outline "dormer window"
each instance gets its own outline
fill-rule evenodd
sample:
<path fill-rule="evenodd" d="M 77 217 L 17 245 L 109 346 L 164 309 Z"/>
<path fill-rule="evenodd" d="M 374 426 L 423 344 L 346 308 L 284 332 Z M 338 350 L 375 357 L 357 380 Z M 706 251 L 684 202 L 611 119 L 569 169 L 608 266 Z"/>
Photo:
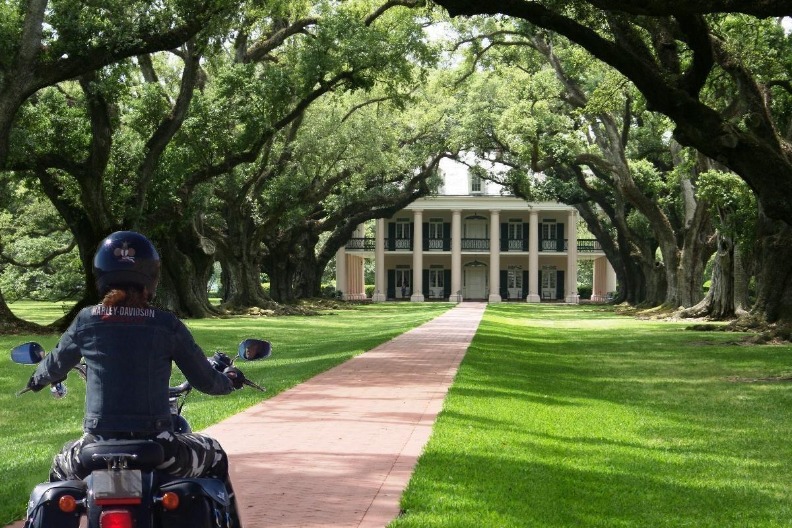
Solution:
<path fill-rule="evenodd" d="M 483 181 L 481 177 L 477 175 L 470 175 L 470 194 L 475 195 L 483 193 L 483 185 L 484 187 Z"/>

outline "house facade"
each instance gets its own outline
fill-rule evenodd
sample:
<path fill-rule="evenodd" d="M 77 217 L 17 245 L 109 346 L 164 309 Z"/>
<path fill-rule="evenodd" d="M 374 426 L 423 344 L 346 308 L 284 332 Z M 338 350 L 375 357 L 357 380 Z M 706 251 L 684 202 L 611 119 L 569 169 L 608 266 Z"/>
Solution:
<path fill-rule="evenodd" d="M 465 300 L 541 302 L 558 301 L 576 304 L 579 300 L 577 288 L 578 263 L 582 260 L 594 260 L 592 300 L 602 300 L 616 289 L 615 274 L 596 240 L 577 238 L 577 210 L 559 203 L 530 203 L 518 198 L 482 189 L 482 181 L 468 180 L 469 185 L 467 194 L 442 194 L 417 200 L 390 218 L 376 220 L 373 237 L 367 237 L 365 226 L 360 226 L 352 239 L 336 254 L 336 288 L 345 300 L 367 299 L 363 274 L 365 259 L 375 259 L 375 285 L 372 301 L 405 300 L 416 302 L 435 300 L 458 302 Z"/>

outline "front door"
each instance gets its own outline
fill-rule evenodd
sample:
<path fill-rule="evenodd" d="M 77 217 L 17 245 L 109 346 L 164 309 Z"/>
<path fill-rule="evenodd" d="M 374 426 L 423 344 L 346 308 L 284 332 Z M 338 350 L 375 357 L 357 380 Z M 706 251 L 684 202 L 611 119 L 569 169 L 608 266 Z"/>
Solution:
<path fill-rule="evenodd" d="M 429 297 L 435 299 L 440 299 L 444 297 L 445 285 L 444 286 L 445 273 L 444 269 L 440 268 L 429 269 Z"/>
<path fill-rule="evenodd" d="M 509 299 L 518 299 L 522 297 L 523 285 L 523 274 L 522 267 L 518 266 L 511 266 L 508 268 L 507 279 L 507 286 Z"/>
<path fill-rule="evenodd" d="M 472 267 L 466 269 L 464 279 L 465 283 L 464 290 L 464 299 L 482 299 L 486 298 L 487 278 L 487 268 L 483 267 Z"/>
<path fill-rule="evenodd" d="M 543 269 L 542 274 L 541 281 L 542 299 L 556 299 L 557 291 L 557 270 L 553 268 L 554 269 Z"/>
<path fill-rule="evenodd" d="M 395 281 L 396 287 L 395 296 L 397 299 L 402 298 L 410 298 L 411 292 L 410 283 L 412 275 L 412 270 L 408 269 L 395 269 Z"/>

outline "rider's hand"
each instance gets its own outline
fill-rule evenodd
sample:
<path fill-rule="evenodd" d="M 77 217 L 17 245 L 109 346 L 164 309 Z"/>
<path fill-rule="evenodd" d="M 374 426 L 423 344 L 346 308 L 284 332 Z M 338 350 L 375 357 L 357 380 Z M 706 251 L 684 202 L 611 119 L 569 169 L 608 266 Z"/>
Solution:
<path fill-rule="evenodd" d="M 237 390 L 241 389 L 244 385 L 245 378 L 243 373 L 239 369 L 235 367 L 227 367 L 223 372 L 231 381 L 234 389 Z"/>
<path fill-rule="evenodd" d="M 27 389 L 34 392 L 37 392 L 43 389 L 45 385 L 41 385 L 37 384 L 34 380 L 34 376 L 31 376 L 26 386 Z"/>
<path fill-rule="evenodd" d="M 232 366 L 232 362 L 230 357 L 225 354 L 221 352 L 216 352 L 209 360 L 210 364 L 218 371 L 223 372 L 227 368 Z"/>

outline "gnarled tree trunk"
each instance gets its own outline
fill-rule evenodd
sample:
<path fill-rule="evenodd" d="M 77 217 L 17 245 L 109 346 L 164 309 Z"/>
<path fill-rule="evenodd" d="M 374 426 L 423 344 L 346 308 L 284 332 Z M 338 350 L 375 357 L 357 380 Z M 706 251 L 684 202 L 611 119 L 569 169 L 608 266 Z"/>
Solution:
<path fill-rule="evenodd" d="M 26 332 L 37 333 L 41 333 L 48 332 L 46 328 L 38 324 L 23 320 L 15 315 L 8 306 L 1 292 L 0 293 L 0 335 L 7 334 L 28 333 Z"/>
<path fill-rule="evenodd" d="M 157 246 L 160 252 L 162 263 L 161 278 L 155 303 L 181 317 L 202 318 L 217 314 L 217 309 L 210 304 L 208 298 L 207 286 L 213 270 L 214 259 L 212 250 L 191 228 L 180 235 L 157 238 Z"/>
<path fill-rule="evenodd" d="M 735 247 L 732 241 L 724 236 L 718 235 L 718 248 L 713 263 L 710 288 L 705 298 L 695 305 L 680 312 L 681 317 L 709 317 L 715 319 L 727 319 L 735 316 L 734 275 L 734 253 Z"/>
<path fill-rule="evenodd" d="M 758 274 L 758 284 L 757 299 L 753 309 L 754 313 L 763 315 L 770 322 L 783 321 L 788 322 L 792 321 L 792 251 L 792 227 L 789 223 L 779 220 L 773 220 L 760 213 L 759 230 L 759 256 L 760 268 Z"/>

